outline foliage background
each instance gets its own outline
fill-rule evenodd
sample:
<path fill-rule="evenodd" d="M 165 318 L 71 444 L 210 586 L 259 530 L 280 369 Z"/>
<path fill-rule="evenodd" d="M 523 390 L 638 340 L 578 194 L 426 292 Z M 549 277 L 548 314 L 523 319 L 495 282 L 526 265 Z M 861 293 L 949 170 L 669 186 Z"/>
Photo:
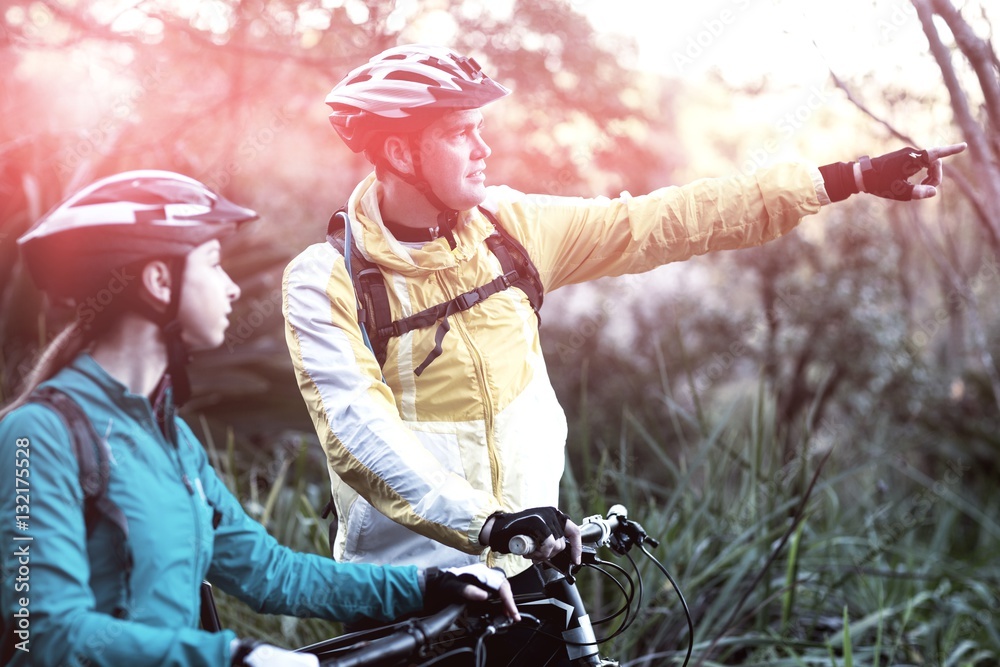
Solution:
<path fill-rule="evenodd" d="M 43 343 L 72 315 L 42 301 L 18 261 L 15 239 L 39 216 L 77 188 L 102 175 L 133 168 L 167 168 L 190 174 L 260 212 L 263 219 L 226 245 L 226 267 L 243 288 L 225 345 L 195 363 L 196 399 L 185 410 L 215 451 L 216 462 L 250 511 L 286 544 L 325 552 L 325 527 L 315 514 L 326 496 L 322 459 L 290 370 L 280 316 L 280 278 L 283 265 L 306 245 L 322 240 L 326 219 L 369 168 L 330 131 L 322 98 L 348 69 L 388 46 L 446 33 L 453 48 L 472 54 L 516 95 L 487 110 L 491 182 L 560 196 L 638 193 L 708 175 L 734 177 L 794 154 L 824 163 L 897 148 L 969 141 L 969 152 L 948 162 L 948 183 L 938 200 L 908 205 L 858 197 L 819 213 L 794 233 L 763 248 L 707 256 L 645 274 L 567 288 L 546 298 L 543 333 L 549 367 L 572 426 L 563 504 L 580 517 L 622 500 L 664 544 L 660 555 L 673 569 L 695 613 L 697 658 L 702 664 L 996 664 L 1000 529 L 998 411 L 1000 399 L 997 238 L 1000 206 L 1000 66 L 991 38 L 997 16 L 988 3 L 921 0 L 871 2 L 872 36 L 857 35 L 852 50 L 888 46 L 909 60 L 906 70 L 821 71 L 819 86 L 710 69 L 696 79 L 639 71 L 636 43 L 595 29 L 578 1 L 364 2 L 360 0 L 131 0 L 10 0 L 0 13 L 0 304 L 0 402 L 9 399 Z M 655 587 L 634 630 L 608 650 L 639 665 L 674 660 L 687 635 L 675 601 L 657 574 L 643 571 Z M 239 630 L 291 645 L 338 631 L 335 625 L 258 617 L 226 599 L 223 620 Z M 783 17 L 809 11 L 804 3 L 775 1 L 761 9 Z M 593 605 L 614 604 L 609 589 L 585 581 Z M 687 36 L 697 44 L 710 24 L 698 18 Z M 705 50 L 736 35 L 738 16 L 730 33 L 716 34 Z M 689 41 L 680 40 L 673 52 L 691 56 Z"/>

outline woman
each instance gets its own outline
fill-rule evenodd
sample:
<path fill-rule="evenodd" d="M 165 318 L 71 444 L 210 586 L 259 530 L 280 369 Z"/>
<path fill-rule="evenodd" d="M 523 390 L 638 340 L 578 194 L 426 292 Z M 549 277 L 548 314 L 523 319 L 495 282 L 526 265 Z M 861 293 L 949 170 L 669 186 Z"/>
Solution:
<path fill-rule="evenodd" d="M 204 449 L 174 410 L 189 393 L 184 365 L 190 352 L 220 346 L 238 289 L 220 265 L 220 239 L 257 215 L 220 197 L 195 180 L 165 171 L 133 171 L 102 179 L 66 200 L 18 240 L 32 278 L 50 297 L 75 302 L 77 318 L 46 350 L 23 391 L 0 416 L 0 459 L 6 472 L 0 480 L 3 583 L 0 592 L 5 632 L 3 661 L 36 665 L 257 665 L 314 664 L 317 659 L 238 639 L 231 630 L 212 634 L 198 629 L 200 582 L 205 579 L 262 612 L 355 621 L 365 618 L 384 620 L 456 599 L 486 599 L 488 590 L 499 591 L 509 616 L 518 617 L 505 579 L 481 565 L 466 571 L 349 565 L 283 548 L 243 511 L 209 465 Z M 40 396 L 66 397 L 85 414 L 109 468 L 103 503 L 92 504 L 75 446 L 82 438 L 72 419 Z"/>

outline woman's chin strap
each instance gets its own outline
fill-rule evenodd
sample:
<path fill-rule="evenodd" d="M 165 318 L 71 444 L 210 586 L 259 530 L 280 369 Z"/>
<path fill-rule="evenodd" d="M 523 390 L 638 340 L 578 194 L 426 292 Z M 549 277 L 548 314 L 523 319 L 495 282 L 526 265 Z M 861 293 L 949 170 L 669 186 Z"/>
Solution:
<path fill-rule="evenodd" d="M 169 377 L 173 392 L 174 404 L 180 408 L 190 398 L 191 390 L 187 367 L 190 360 L 190 355 L 185 344 L 182 339 L 182 332 L 180 322 L 175 319 L 163 327 L 164 336 L 167 352 L 167 366 L 166 373 Z"/>
<path fill-rule="evenodd" d="M 168 259 L 172 286 L 169 303 L 164 311 L 158 311 L 146 302 L 139 302 L 138 312 L 159 326 L 162 333 L 167 355 L 167 365 L 164 380 L 159 383 L 152 398 L 154 404 L 163 398 L 159 395 L 169 388 L 172 392 L 172 403 L 177 407 L 182 406 L 190 397 L 190 382 L 187 371 L 187 365 L 190 360 L 190 354 L 183 340 L 182 326 L 179 317 L 180 302 L 186 264 L 186 257 Z"/>

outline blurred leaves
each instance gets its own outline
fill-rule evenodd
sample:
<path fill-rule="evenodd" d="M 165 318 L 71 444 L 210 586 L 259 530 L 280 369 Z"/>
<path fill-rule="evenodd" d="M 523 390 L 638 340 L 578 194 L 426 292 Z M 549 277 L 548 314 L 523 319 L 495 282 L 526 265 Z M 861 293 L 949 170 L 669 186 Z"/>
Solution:
<path fill-rule="evenodd" d="M 569 461 L 562 499 L 577 517 L 623 500 L 664 544 L 697 615 L 699 650 L 713 659 L 780 664 L 838 660 L 981 665 L 997 660 L 995 535 L 1000 422 L 996 354 L 1000 340 L 996 235 L 998 150 L 995 49 L 943 0 L 914 0 L 948 92 L 906 91 L 905 82 L 839 81 L 870 116 L 859 133 L 873 151 L 907 138 L 896 126 L 926 112 L 919 125 L 969 139 L 975 149 L 948 163 L 946 193 L 937 202 L 897 205 L 857 196 L 767 247 L 691 260 L 673 283 L 661 272 L 564 290 L 547 298 L 542 335 L 550 371 L 570 421 Z M 243 289 L 225 343 L 192 366 L 196 397 L 186 413 L 205 415 L 202 436 L 227 445 L 213 460 L 250 510 L 287 544 L 323 553 L 323 527 L 314 514 L 327 494 L 323 460 L 297 388 L 285 348 L 280 303 L 281 269 L 305 245 L 323 241 L 326 221 L 370 167 L 340 144 L 327 123 L 323 97 L 344 73 L 386 47 L 431 36 L 473 56 L 515 95 L 486 109 L 491 182 L 560 196 L 641 193 L 671 182 L 674 169 L 687 163 L 676 120 L 680 87 L 642 76 L 620 65 L 635 46 L 597 33 L 569 0 L 383 2 L 355 0 L 63 1 L 9 0 L 0 18 L 0 402 L 9 397 L 39 349 L 69 316 L 46 305 L 18 263 L 15 238 L 64 196 L 99 176 L 131 168 L 169 168 L 202 179 L 235 201 L 256 208 L 263 218 L 226 244 L 224 265 Z M 643 632 L 631 632 L 620 648 L 631 655 L 678 645 L 686 630 L 669 593 L 657 591 Z M 767 138 L 738 123 L 715 124 L 698 153 L 719 149 L 724 159 L 751 174 Z M 805 489 L 814 455 L 834 451 L 809 516 L 756 590 L 746 588 L 770 557 Z M 808 121 L 834 140 L 856 129 L 825 99 Z M 766 92 L 766 77 L 755 91 L 719 90 L 692 114 L 708 116 Z M 233 610 L 230 623 L 249 634 L 260 627 L 255 615 Z M 739 600 L 747 601 L 738 624 L 714 644 Z M 972 3 L 962 3 L 965 20 L 989 28 Z M 793 105 L 813 91 L 790 91 Z M 304 637 L 275 627 L 271 636 Z"/>
<path fill-rule="evenodd" d="M 493 76 L 516 92 L 511 101 L 490 106 L 488 139 L 499 158 L 491 162 L 491 181 L 556 194 L 580 193 L 605 174 L 615 174 L 605 187 L 645 188 L 649 174 L 664 172 L 664 162 L 642 142 L 649 126 L 662 122 L 648 114 L 648 96 L 635 74 L 618 65 L 618 56 L 629 44 L 597 39 L 592 26 L 565 1 L 516 2 L 506 8 L 487 2 L 444 2 L 426 6 L 408 2 L 222 1 L 190 3 L 162 0 L 69 3 L 14 1 L 0 15 L 0 60 L 5 78 L 0 104 L 6 122 L 0 128 L 0 298 L 0 400 L 10 395 L 37 349 L 69 315 L 47 308 L 20 269 L 14 241 L 34 220 L 74 190 L 103 175 L 133 168 L 167 168 L 196 177 L 235 201 L 258 210 L 263 219 L 226 244 L 223 263 L 243 289 L 224 346 L 203 356 L 193 372 L 198 398 L 188 412 L 208 411 L 219 428 L 232 423 L 239 437 L 258 440 L 290 428 L 311 430 L 285 350 L 280 309 L 280 279 L 283 266 L 308 244 L 323 241 L 326 221 L 371 167 L 341 144 L 326 122 L 325 94 L 344 74 L 386 47 L 421 38 L 423 30 L 452 26 L 454 49 L 475 55 Z"/>
<path fill-rule="evenodd" d="M 188 4 L 159 0 L 130 3 L 109 0 L 89 3 L 11 1 L 1 17 L 0 60 L 6 76 L 0 99 L 6 121 L 0 129 L 0 398 L 10 395 L 37 350 L 69 315 L 46 307 L 19 266 L 14 239 L 69 192 L 98 176 L 129 168 L 158 167 L 189 173 L 261 213 L 263 219 L 226 244 L 225 265 L 243 289 L 224 345 L 193 366 L 197 397 L 188 412 L 209 414 L 215 429 L 234 428 L 239 440 L 262 444 L 289 431 L 312 432 L 284 351 L 279 278 L 286 262 L 309 243 L 322 242 L 325 221 L 370 167 L 340 144 L 325 120 L 324 94 L 346 71 L 385 47 L 429 33 L 447 37 L 457 49 L 473 55 L 515 94 L 487 109 L 491 182 L 553 194 L 614 194 L 623 188 L 640 193 L 669 182 L 672 169 L 685 160 L 673 131 L 674 91 L 620 65 L 635 45 L 599 34 L 566 0 L 415 3 L 217 0 Z M 827 213 L 821 235 L 794 234 L 760 249 L 695 260 L 690 271 L 708 276 L 705 289 L 662 291 L 654 278 L 602 282 L 581 295 L 597 295 L 598 308 L 577 316 L 551 297 L 543 337 L 559 393 L 570 414 L 574 450 L 611 447 L 637 423 L 656 438 L 683 442 L 704 433 L 716 407 L 764 382 L 775 390 L 778 436 L 787 458 L 804 434 L 828 432 L 828 441 L 860 438 L 876 423 L 909 443 L 933 439 L 935 456 L 959 451 L 995 470 L 997 371 L 991 351 L 1000 335 L 989 294 L 997 281 L 989 226 L 975 223 L 984 205 L 980 199 L 951 198 L 931 209 L 857 198 Z M 926 90 L 911 94 L 893 87 L 882 103 L 902 114 L 927 105 Z M 976 192 L 977 172 L 960 158 L 949 162 L 949 172 Z M 964 35 L 965 53 L 983 56 L 974 38 Z M 980 121 L 987 131 L 994 114 L 985 106 Z"/>

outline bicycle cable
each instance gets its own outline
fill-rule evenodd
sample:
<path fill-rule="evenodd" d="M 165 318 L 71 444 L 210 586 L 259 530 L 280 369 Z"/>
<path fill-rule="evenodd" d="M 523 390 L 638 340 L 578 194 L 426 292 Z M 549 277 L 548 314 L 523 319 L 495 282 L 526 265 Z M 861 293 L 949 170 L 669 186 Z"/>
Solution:
<path fill-rule="evenodd" d="M 630 620 L 628 612 L 626 618 L 620 626 L 609 635 L 592 641 L 582 642 L 568 640 L 561 636 L 544 631 L 538 627 L 530 628 L 533 633 L 561 642 L 567 646 L 597 646 L 621 635 L 635 619 L 634 614 Z M 634 599 L 635 583 L 626 570 L 614 563 L 607 561 L 600 561 L 605 564 L 617 569 L 628 579 L 632 593 L 626 594 L 622 585 L 609 573 L 591 564 L 584 564 L 584 567 L 594 569 L 615 581 L 626 597 L 626 602 L 622 609 L 630 612 Z M 623 610 L 619 610 L 614 615 L 601 620 L 602 623 L 621 614 Z M 634 569 L 636 567 L 635 562 L 630 558 Z M 639 585 L 641 590 L 641 577 Z M 635 569 L 637 575 L 639 570 Z"/>
<path fill-rule="evenodd" d="M 622 607 L 610 615 L 598 620 L 592 621 L 592 626 L 597 626 L 613 620 L 623 613 L 627 612 L 631 595 L 614 575 L 594 563 L 589 566 L 603 574 L 613 582 L 618 588 L 626 602 Z M 598 561 L 603 565 L 609 565 L 619 570 L 625 575 L 634 590 L 634 585 L 631 579 L 625 570 L 616 564 L 608 562 Z"/>
<path fill-rule="evenodd" d="M 685 657 L 680 667 L 687 667 L 693 652 L 693 644 L 694 630 L 693 621 L 688 604 L 679 586 L 669 572 L 641 543 L 639 547 L 646 557 L 653 562 L 660 571 L 667 579 L 678 596 L 684 611 L 689 633 L 688 644 Z M 638 609 L 630 619 L 626 614 L 626 620 L 610 635 L 595 642 L 571 642 L 542 631 L 536 628 L 534 632 L 562 641 L 566 644 L 579 646 L 600 644 L 616 637 L 630 627 L 637 617 Z M 641 607 L 642 595 L 642 579 L 639 575 L 638 566 L 629 553 L 625 554 L 637 575 L 638 585 L 638 600 L 637 607 Z M 632 582 L 631 576 L 617 564 L 602 560 L 602 564 L 609 565 L 618 569 Z M 627 599 L 626 608 L 630 610 L 633 599 L 630 595 Z M 587 565 L 609 576 L 614 577 L 597 567 Z"/>
<path fill-rule="evenodd" d="M 636 609 L 631 619 L 627 619 L 619 629 L 619 632 L 628 629 L 637 617 L 642 605 L 644 588 L 643 587 L 643 582 L 639 572 L 638 566 L 632 557 L 630 553 L 626 552 L 624 555 L 629 561 L 637 575 L 637 596 Z"/>
<path fill-rule="evenodd" d="M 600 568 L 590 564 L 586 566 L 598 571 L 612 579 L 622 592 L 625 598 L 625 605 L 612 615 L 591 625 L 595 625 L 603 623 L 625 613 L 625 618 L 619 626 L 612 633 L 593 642 L 565 642 L 569 645 L 599 645 L 617 637 L 625 631 L 632 622 L 629 618 L 635 599 L 636 584 L 634 580 L 625 569 L 615 563 L 602 560 L 602 565 L 608 565 L 618 570 L 625 576 L 629 583 L 630 591 L 626 593 L 618 580 L 609 573 Z M 641 591 L 641 578 L 637 576 L 639 583 Z M 638 570 L 635 571 L 638 576 Z"/>
<path fill-rule="evenodd" d="M 485 633 L 479 637 L 476 644 L 475 655 L 475 659 L 476 667 L 486 667 L 487 659 L 485 647 L 485 640 L 488 634 L 493 634 L 491 633 Z"/>
<path fill-rule="evenodd" d="M 677 594 L 684 610 L 688 627 L 689 637 L 686 655 L 681 667 L 687 667 L 693 651 L 693 643 L 694 631 L 693 620 L 686 600 L 677 583 L 667 570 L 641 543 L 638 548 L 652 561 L 668 580 Z"/>

